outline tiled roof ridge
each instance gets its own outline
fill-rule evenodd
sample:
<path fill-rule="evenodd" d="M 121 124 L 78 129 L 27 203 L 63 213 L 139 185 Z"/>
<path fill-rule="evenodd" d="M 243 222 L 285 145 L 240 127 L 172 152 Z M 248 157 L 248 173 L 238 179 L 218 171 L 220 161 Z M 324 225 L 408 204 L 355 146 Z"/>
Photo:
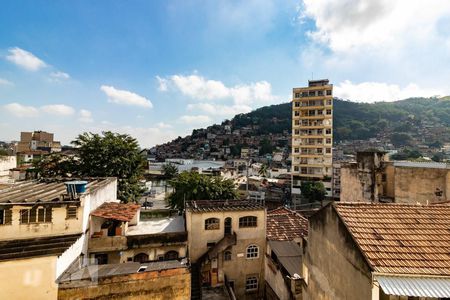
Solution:
<path fill-rule="evenodd" d="M 281 206 L 267 212 L 268 215 L 273 216 L 281 215 L 292 214 L 307 220 L 303 215 L 296 211 L 290 209 L 283 206 Z M 281 212 L 280 210 L 284 210 L 286 212 Z"/>
<path fill-rule="evenodd" d="M 355 206 L 370 206 L 387 207 L 391 206 L 402 207 L 437 207 L 450 208 L 448 205 L 440 205 L 440 204 L 448 201 L 444 201 L 442 202 L 438 202 L 426 204 L 416 203 L 391 203 L 369 202 L 334 202 L 333 205 L 338 207 L 341 206 L 346 206 L 350 207 Z"/>

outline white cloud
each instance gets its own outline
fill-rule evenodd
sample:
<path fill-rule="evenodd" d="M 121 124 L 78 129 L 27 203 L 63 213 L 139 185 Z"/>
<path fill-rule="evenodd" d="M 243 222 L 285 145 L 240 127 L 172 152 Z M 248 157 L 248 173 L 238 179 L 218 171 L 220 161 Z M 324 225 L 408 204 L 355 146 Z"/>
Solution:
<path fill-rule="evenodd" d="M 0 85 L 10 86 L 14 85 L 11 81 L 1 78 L 0 79 Z"/>
<path fill-rule="evenodd" d="M 423 97 L 440 96 L 445 94 L 442 90 L 430 89 L 424 89 L 415 84 L 411 83 L 402 88 L 399 85 L 376 82 L 364 82 L 357 84 L 355 84 L 347 80 L 334 87 L 334 95 L 339 98 L 362 102 L 390 101 L 394 101 L 404 99 L 411 97 Z"/>
<path fill-rule="evenodd" d="M 206 103 L 195 103 L 193 104 L 188 104 L 187 109 L 190 111 L 200 111 L 207 114 L 212 115 L 227 117 L 232 117 L 237 114 L 250 112 L 253 109 L 249 106 L 245 105 L 229 105 L 231 106 Z"/>
<path fill-rule="evenodd" d="M 75 111 L 72 107 L 62 104 L 54 104 L 52 105 L 46 105 L 41 107 L 41 110 L 46 113 L 49 114 L 60 116 L 69 116 L 74 114 L 76 112 Z"/>
<path fill-rule="evenodd" d="M 186 124 L 203 124 L 212 122 L 212 120 L 209 116 L 203 115 L 185 115 L 180 117 L 180 121 Z"/>
<path fill-rule="evenodd" d="M 173 126 L 169 124 L 167 124 L 163 122 L 160 122 L 156 124 L 157 127 L 162 129 L 166 129 L 174 127 Z"/>
<path fill-rule="evenodd" d="M 135 93 L 125 90 L 121 90 L 114 88 L 116 87 L 110 86 L 102 85 L 100 89 L 108 96 L 108 101 L 112 103 L 127 105 L 135 106 L 139 106 L 149 108 L 153 108 L 152 102 L 146 98 Z"/>
<path fill-rule="evenodd" d="M 314 20 L 316 25 L 316 30 L 310 32 L 310 36 L 317 42 L 326 44 L 334 51 L 350 51 L 356 48 L 371 48 L 390 49 L 404 46 L 405 41 L 429 41 L 438 35 L 437 30 L 438 23 L 441 19 L 450 15 L 450 1 L 435 1 L 431 4 L 422 0 L 398 0 L 394 1 L 384 0 L 343 0 L 339 1 L 329 0 L 303 0 L 303 15 Z"/>
<path fill-rule="evenodd" d="M 92 123 L 93 121 L 92 115 L 91 111 L 85 109 L 81 109 L 79 112 L 79 116 L 78 120 L 83 123 Z"/>
<path fill-rule="evenodd" d="M 46 66 L 46 63 L 31 53 L 27 51 L 17 47 L 8 50 L 10 54 L 6 56 L 6 59 L 11 62 L 27 70 L 32 71 L 36 71 Z"/>
<path fill-rule="evenodd" d="M 171 76 L 167 79 L 160 79 L 164 81 L 164 87 L 167 91 L 169 87 L 177 89 L 183 94 L 197 100 L 207 100 L 232 99 L 235 105 L 247 105 L 255 103 L 267 103 L 280 100 L 278 99 L 280 98 L 272 94 L 272 88 L 270 83 L 266 81 L 261 81 L 254 83 L 238 85 L 227 87 L 223 82 L 215 80 L 210 80 L 196 74 L 193 74 L 188 76 L 178 75 Z"/>
<path fill-rule="evenodd" d="M 158 81 L 158 89 L 159 91 L 163 91 L 163 92 L 168 90 L 168 80 L 160 77 L 161 76 L 156 76 L 156 78 Z"/>
<path fill-rule="evenodd" d="M 70 78 L 70 75 L 64 72 L 58 71 L 50 73 L 50 75 L 51 77 L 56 79 L 59 80 L 65 80 Z"/>
<path fill-rule="evenodd" d="M 22 118 L 35 117 L 39 115 L 39 110 L 36 108 L 32 106 L 28 106 L 22 105 L 18 103 L 10 103 L 3 106 L 6 111 L 15 116 L 18 117 Z"/>

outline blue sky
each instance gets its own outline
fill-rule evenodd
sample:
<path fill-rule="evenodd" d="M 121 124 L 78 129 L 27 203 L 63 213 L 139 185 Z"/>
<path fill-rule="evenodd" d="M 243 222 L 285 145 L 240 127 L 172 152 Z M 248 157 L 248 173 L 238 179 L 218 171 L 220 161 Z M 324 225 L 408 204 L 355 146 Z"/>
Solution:
<path fill-rule="evenodd" d="M 0 12 L 0 140 L 18 139 L 20 131 L 45 130 L 55 133 L 57 139 L 67 144 L 80 132 L 110 130 L 132 134 L 146 148 L 190 133 L 192 129 L 206 126 L 265 105 L 289 101 L 292 87 L 305 85 L 310 78 L 329 78 L 335 86 L 335 95 L 356 101 L 390 101 L 415 96 L 450 95 L 450 4 L 438 0 L 432 5 L 425 1 L 317 0 L 291 1 L 252 0 L 242 1 L 15 1 L 2 1 Z"/>

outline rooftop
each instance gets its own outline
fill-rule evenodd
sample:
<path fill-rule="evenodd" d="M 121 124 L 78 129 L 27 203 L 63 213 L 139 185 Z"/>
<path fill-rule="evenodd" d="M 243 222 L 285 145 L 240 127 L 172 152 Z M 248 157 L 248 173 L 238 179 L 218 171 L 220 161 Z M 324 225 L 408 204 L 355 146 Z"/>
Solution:
<path fill-rule="evenodd" d="M 283 207 L 280 207 L 267 213 L 267 226 L 266 224 L 267 237 L 268 240 L 281 241 L 295 240 L 293 239 L 298 238 L 306 237 L 308 233 L 308 220 L 296 212 Z"/>
<path fill-rule="evenodd" d="M 82 234 L 73 234 L 71 235 L 65 235 L 48 237 L 24 239 L 9 240 L 0 242 L 0 261 L 22 258 L 31 258 L 29 257 L 60 255 L 68 249 Z"/>
<path fill-rule="evenodd" d="M 65 274 L 60 278 L 59 282 L 67 282 L 79 280 L 93 280 L 97 278 L 111 277 L 114 276 L 153 271 L 157 271 L 181 268 L 186 268 L 186 265 L 184 263 L 177 260 L 173 260 L 169 261 L 161 261 L 145 263 L 132 262 L 115 264 L 95 265 L 91 265 L 80 269 L 74 272 L 69 274 Z"/>
<path fill-rule="evenodd" d="M 226 211 L 235 211 L 258 210 L 265 210 L 264 206 L 260 202 L 248 200 L 194 200 L 186 202 L 186 210 L 193 212 L 203 212 Z"/>
<path fill-rule="evenodd" d="M 153 234 L 167 233 L 180 232 L 185 232 L 184 217 L 182 216 L 174 216 L 176 217 L 157 218 L 146 221 L 140 221 L 138 225 L 129 226 L 126 234 L 128 236 L 138 235 Z"/>
<path fill-rule="evenodd" d="M 116 220 L 126 222 L 128 222 L 132 220 L 138 212 L 141 206 L 137 204 L 129 204 L 114 202 L 106 202 L 90 213 L 93 216 L 100 217 L 102 218 Z"/>
<path fill-rule="evenodd" d="M 27 181 L 12 185 L 6 188 L 0 189 L 0 204 L 21 203 L 52 202 L 58 202 L 64 200 L 62 196 L 67 195 L 66 187 L 63 180 L 35 180 L 31 181 Z M 92 192 L 101 187 L 117 179 L 114 178 L 92 178 L 88 180 L 87 193 Z"/>
<path fill-rule="evenodd" d="M 403 167 L 422 168 L 442 169 L 450 169 L 450 164 L 435 162 L 423 162 L 403 161 L 394 161 L 394 163 L 393 163 L 395 167 Z"/>
<path fill-rule="evenodd" d="M 268 243 L 270 247 L 271 251 L 275 253 L 278 261 L 289 274 L 290 276 L 294 276 L 294 274 L 299 274 L 301 269 L 302 261 L 302 250 L 299 245 L 292 241 L 269 241 Z"/>
<path fill-rule="evenodd" d="M 426 205 L 428 206 L 406 204 L 356 203 L 341 203 L 333 205 L 371 267 L 376 272 L 394 274 L 444 275 L 449 277 L 450 273 L 450 206 L 440 205 Z"/>

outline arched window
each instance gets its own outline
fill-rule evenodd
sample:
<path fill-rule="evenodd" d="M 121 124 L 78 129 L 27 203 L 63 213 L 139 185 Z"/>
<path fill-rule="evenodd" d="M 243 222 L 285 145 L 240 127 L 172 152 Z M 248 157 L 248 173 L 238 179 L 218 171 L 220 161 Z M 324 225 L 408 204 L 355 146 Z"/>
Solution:
<path fill-rule="evenodd" d="M 217 218 L 209 218 L 205 220 L 205 230 L 215 230 L 220 229 L 220 220 Z"/>
<path fill-rule="evenodd" d="M 140 253 L 136 255 L 135 255 L 133 259 L 134 262 L 139 262 L 141 263 L 149 261 L 149 256 L 145 253 Z"/>
<path fill-rule="evenodd" d="M 239 218 L 239 228 L 257 227 L 257 217 L 253 216 L 246 216 Z"/>
<path fill-rule="evenodd" d="M 176 251 L 170 251 L 166 252 L 164 256 L 164 260 L 174 260 L 178 259 L 178 252 Z"/>
<path fill-rule="evenodd" d="M 249 245 L 246 250 L 246 258 L 251 259 L 260 257 L 259 256 L 259 247 L 255 245 Z"/>
<path fill-rule="evenodd" d="M 225 251 L 223 257 L 225 262 L 226 261 L 230 261 L 232 259 L 232 255 L 231 251 L 227 251 L 229 250 Z"/>

